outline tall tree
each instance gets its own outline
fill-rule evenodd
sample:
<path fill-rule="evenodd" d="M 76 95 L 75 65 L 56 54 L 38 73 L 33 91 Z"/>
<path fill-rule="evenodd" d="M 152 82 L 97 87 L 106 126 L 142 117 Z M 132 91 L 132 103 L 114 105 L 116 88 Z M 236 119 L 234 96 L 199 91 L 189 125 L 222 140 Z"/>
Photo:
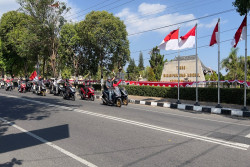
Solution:
<path fill-rule="evenodd" d="M 61 2 L 56 6 L 52 6 L 50 5 L 55 4 L 55 0 L 17 0 L 21 7 L 21 11 L 25 12 L 28 15 L 32 17 L 31 21 L 29 25 L 29 29 L 37 35 L 39 43 L 40 48 L 36 48 L 40 51 L 39 55 L 39 59 L 41 60 L 43 67 L 43 74 L 44 76 L 45 66 L 46 64 L 50 63 L 52 70 L 52 74 L 51 74 L 54 78 L 58 74 L 56 70 L 57 68 L 57 61 L 59 42 L 58 38 L 60 30 L 63 25 L 66 21 L 63 16 L 66 13 L 71 9 L 67 8 L 65 3 Z M 49 58 L 50 62 L 46 62 Z"/>
<path fill-rule="evenodd" d="M 79 27 L 82 27 L 79 30 L 79 36 L 83 45 L 83 47 L 87 47 L 86 54 L 91 57 L 92 61 L 95 65 L 96 73 L 99 65 L 101 69 L 101 74 L 103 77 L 103 69 L 105 68 L 110 70 L 114 69 L 114 65 L 123 67 L 129 59 L 130 55 L 129 46 L 129 42 L 127 38 L 127 33 L 125 24 L 117 17 L 112 14 L 105 11 L 93 11 L 86 15 L 85 20 L 79 23 Z"/>
<path fill-rule="evenodd" d="M 234 80 L 238 78 L 238 75 L 237 75 L 239 67 L 238 60 L 237 56 L 238 48 L 232 48 L 230 53 L 228 57 L 222 60 L 222 68 L 225 68 L 228 73 L 227 72 L 226 78 L 232 80 Z"/>
<path fill-rule="evenodd" d="M 139 70 L 140 71 L 144 70 L 144 63 L 143 56 L 142 52 L 140 52 L 139 57 L 139 62 L 138 66 Z"/>
<path fill-rule="evenodd" d="M 250 10 L 250 1 L 248 0 L 235 0 L 235 2 L 233 2 L 233 7 L 234 5 L 237 9 L 237 11 L 241 16 L 247 14 Z"/>
<path fill-rule="evenodd" d="M 155 79 L 158 81 L 160 81 L 162 72 L 164 65 L 165 61 L 164 60 L 164 55 L 161 55 L 160 52 L 159 48 L 157 46 L 153 48 L 150 53 L 151 55 L 150 60 L 149 60 L 151 68 L 152 68 L 155 75 Z"/>
<path fill-rule="evenodd" d="M 60 32 L 60 36 L 59 41 L 60 41 L 59 54 L 60 69 L 63 70 L 66 66 L 66 69 L 71 70 L 71 74 L 74 74 L 74 76 L 78 76 L 79 70 L 78 66 L 79 67 L 81 52 L 79 45 L 79 39 L 76 28 L 77 25 L 73 24 L 65 24 L 62 28 Z"/>
<path fill-rule="evenodd" d="M 27 27 L 30 17 L 23 13 L 18 12 L 14 11 L 11 11 L 4 14 L 1 19 L 0 26 L 0 37 L 2 42 L 1 49 L 2 47 L 3 57 L 4 62 L 5 60 L 5 65 L 6 71 L 10 73 L 11 75 L 13 74 L 17 75 L 17 74 L 21 75 L 25 74 L 27 76 L 28 71 L 29 71 L 33 68 L 34 64 L 35 46 L 34 48 L 33 41 L 37 39 L 36 38 L 33 33 L 29 31 Z"/>
<path fill-rule="evenodd" d="M 127 79 L 132 80 L 137 80 L 139 73 L 138 68 L 135 63 L 134 59 L 130 59 L 130 60 L 129 64 L 127 68 L 127 72 L 129 76 L 129 78 Z"/>

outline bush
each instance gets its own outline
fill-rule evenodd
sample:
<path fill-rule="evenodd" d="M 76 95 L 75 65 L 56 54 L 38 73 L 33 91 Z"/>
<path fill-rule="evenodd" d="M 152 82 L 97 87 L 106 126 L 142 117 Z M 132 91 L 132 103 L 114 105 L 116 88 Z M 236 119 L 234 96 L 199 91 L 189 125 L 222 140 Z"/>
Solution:
<path fill-rule="evenodd" d="M 146 96 L 154 97 L 171 98 L 177 99 L 178 88 L 162 87 L 142 86 L 133 86 L 129 85 L 131 86 L 125 86 L 127 90 L 129 95 Z M 244 96 L 244 89 L 234 88 L 221 88 L 221 103 L 241 104 L 242 105 L 244 101 L 243 102 Z M 199 101 L 217 102 L 218 100 L 218 89 L 216 88 L 198 88 L 198 91 Z M 187 100 L 191 100 L 195 101 L 196 99 L 196 88 L 180 88 L 180 99 Z M 247 104 L 249 104 L 250 100 L 250 90 L 247 90 Z"/>

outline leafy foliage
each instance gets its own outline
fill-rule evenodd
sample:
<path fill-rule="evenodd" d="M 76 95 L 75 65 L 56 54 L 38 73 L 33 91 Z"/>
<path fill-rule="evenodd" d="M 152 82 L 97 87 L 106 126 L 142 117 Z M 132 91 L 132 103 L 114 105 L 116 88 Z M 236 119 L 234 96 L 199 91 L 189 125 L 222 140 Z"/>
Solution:
<path fill-rule="evenodd" d="M 165 61 L 164 63 L 164 55 L 162 55 L 161 56 L 160 51 L 158 47 L 154 47 L 151 51 L 151 56 L 149 61 L 150 63 L 150 65 L 153 70 L 155 77 L 156 81 L 160 81 L 164 65 Z"/>
<path fill-rule="evenodd" d="M 241 16 L 247 14 L 250 10 L 250 1 L 248 0 L 235 0 L 235 2 L 233 2 L 233 7 L 234 5 L 237 9 L 237 11 Z"/>
<path fill-rule="evenodd" d="M 142 52 L 140 52 L 139 57 L 139 62 L 138 66 L 139 70 L 140 71 L 144 70 L 144 61 Z"/>

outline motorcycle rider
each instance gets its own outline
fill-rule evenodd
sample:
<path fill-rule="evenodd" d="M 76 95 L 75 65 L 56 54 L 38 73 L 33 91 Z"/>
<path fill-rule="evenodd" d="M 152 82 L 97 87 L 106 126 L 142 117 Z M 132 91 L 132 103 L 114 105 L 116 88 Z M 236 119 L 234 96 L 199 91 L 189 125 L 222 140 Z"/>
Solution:
<path fill-rule="evenodd" d="M 112 83 L 111 83 L 114 79 L 113 77 L 111 81 L 111 79 L 109 75 L 108 77 L 105 85 L 105 90 L 104 91 L 108 93 L 110 102 L 112 100 L 111 97 L 112 96 L 112 92 L 111 87 L 112 89 Z"/>
<path fill-rule="evenodd" d="M 71 84 L 70 84 L 68 79 L 66 79 L 64 86 L 65 86 L 65 90 L 68 97 L 69 96 Z"/>

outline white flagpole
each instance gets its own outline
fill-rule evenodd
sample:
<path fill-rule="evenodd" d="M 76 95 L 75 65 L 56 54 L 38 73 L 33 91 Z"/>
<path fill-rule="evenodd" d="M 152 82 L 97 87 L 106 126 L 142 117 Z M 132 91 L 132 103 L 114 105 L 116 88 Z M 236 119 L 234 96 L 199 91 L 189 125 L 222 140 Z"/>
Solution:
<path fill-rule="evenodd" d="M 245 45 L 245 72 L 244 87 L 244 106 L 242 110 L 244 111 L 248 111 L 247 107 L 246 106 L 246 87 L 247 81 L 246 83 L 247 77 L 247 12 L 246 15 L 246 28 L 245 26 L 246 30 L 246 34 Z"/>
<path fill-rule="evenodd" d="M 196 103 L 193 105 L 198 106 L 199 106 L 198 97 L 198 61 L 197 46 L 197 23 L 196 26 L 195 34 L 196 42 L 195 40 L 196 44 Z"/>
<path fill-rule="evenodd" d="M 217 37 L 218 49 L 218 105 L 217 103 L 216 108 L 222 108 L 221 104 L 220 103 L 220 17 L 218 20 L 218 34 L 217 35 L 218 39 Z"/>
<path fill-rule="evenodd" d="M 179 83 L 180 81 L 180 52 L 178 48 L 178 99 L 176 103 L 179 104 L 181 104 L 179 97 L 180 87 Z M 179 31 L 178 33 L 178 45 L 179 43 Z"/>

